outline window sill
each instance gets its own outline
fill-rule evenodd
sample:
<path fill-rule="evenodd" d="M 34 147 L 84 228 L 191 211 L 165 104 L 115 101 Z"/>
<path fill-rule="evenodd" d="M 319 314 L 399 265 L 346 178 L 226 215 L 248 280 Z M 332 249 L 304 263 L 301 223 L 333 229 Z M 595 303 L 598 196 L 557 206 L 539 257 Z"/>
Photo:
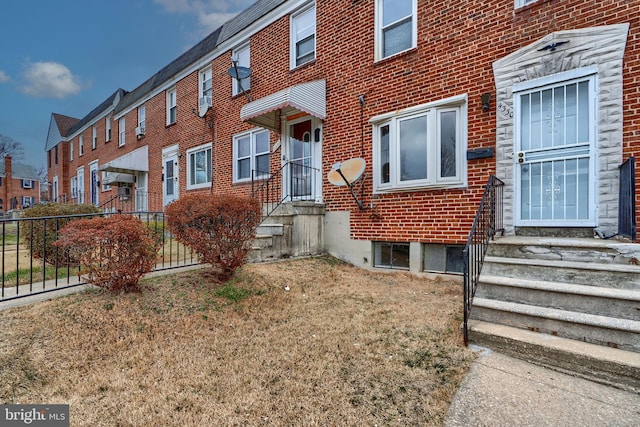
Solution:
<path fill-rule="evenodd" d="M 234 95 L 232 92 L 232 97 L 230 98 L 234 99 L 247 96 L 245 95 L 251 93 L 251 87 L 243 92 L 235 93 Z"/>
<path fill-rule="evenodd" d="M 314 65 L 315 65 L 317 58 L 314 58 L 314 59 L 303 64 L 297 66 L 293 68 L 290 68 L 289 73 L 293 73 L 295 72 L 311 66 Z"/>
<path fill-rule="evenodd" d="M 165 128 L 169 128 L 176 125 L 177 121 L 176 122 L 170 123 L 165 125 Z"/>
<path fill-rule="evenodd" d="M 393 60 L 416 53 L 418 50 L 417 46 L 416 46 L 406 50 L 402 51 L 394 54 L 390 56 L 378 59 L 374 61 L 374 66 L 376 66 L 381 65 Z"/>
<path fill-rule="evenodd" d="M 467 188 L 467 183 L 453 183 L 449 184 L 441 184 L 425 186 L 400 187 L 380 188 L 375 188 L 373 194 L 386 194 L 396 193 L 417 192 L 434 191 L 451 190 L 458 190 L 462 189 Z"/>
<path fill-rule="evenodd" d="M 552 0 L 536 0 L 538 1 L 532 3 L 521 6 L 516 7 L 514 12 L 517 14 L 537 8 L 542 5 L 546 3 L 548 3 Z"/>

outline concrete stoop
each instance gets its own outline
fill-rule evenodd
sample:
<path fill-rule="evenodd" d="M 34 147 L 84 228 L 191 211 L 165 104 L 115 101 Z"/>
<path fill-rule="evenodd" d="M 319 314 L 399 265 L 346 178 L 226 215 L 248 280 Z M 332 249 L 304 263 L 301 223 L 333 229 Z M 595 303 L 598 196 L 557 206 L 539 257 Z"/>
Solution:
<path fill-rule="evenodd" d="M 324 231 L 324 205 L 305 201 L 283 203 L 261 223 L 257 230 L 257 234 L 252 245 L 248 260 L 253 263 L 270 261 L 285 258 L 316 255 L 323 253 Z"/>
<path fill-rule="evenodd" d="M 619 382 L 640 391 L 640 265 L 640 245 L 620 242 L 581 238 L 522 237 L 517 236 L 498 239 L 490 244 L 474 299 L 471 314 L 470 340 L 540 364 L 578 373 L 583 376 L 612 384 Z M 576 355 L 574 348 L 582 349 Z M 618 360 L 610 354 L 617 354 Z"/>

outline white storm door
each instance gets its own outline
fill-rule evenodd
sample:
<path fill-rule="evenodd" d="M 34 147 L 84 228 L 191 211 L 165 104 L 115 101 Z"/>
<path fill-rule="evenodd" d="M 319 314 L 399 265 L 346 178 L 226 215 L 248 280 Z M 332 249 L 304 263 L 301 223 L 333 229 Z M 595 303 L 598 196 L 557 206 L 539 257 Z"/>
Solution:
<path fill-rule="evenodd" d="M 85 202 L 84 181 L 84 167 L 82 167 L 77 169 L 77 185 L 78 193 L 77 200 L 78 204 L 84 204 Z"/>
<path fill-rule="evenodd" d="M 178 148 L 170 148 L 163 150 L 163 206 L 167 205 L 179 197 L 179 184 L 178 180 L 179 178 L 178 167 Z"/>
<path fill-rule="evenodd" d="M 89 164 L 90 171 L 90 194 L 91 204 L 98 206 L 99 204 L 99 189 L 98 166 L 98 162 L 96 161 Z"/>
<path fill-rule="evenodd" d="M 300 121 L 289 122 L 288 127 L 288 138 L 289 142 L 287 148 L 289 165 L 286 176 L 288 192 L 292 200 L 311 200 L 320 201 L 321 189 L 321 180 L 320 176 L 321 168 L 321 141 L 319 141 L 321 133 L 318 129 L 320 125 L 315 119 L 308 117 Z"/>
<path fill-rule="evenodd" d="M 517 225 L 558 227 L 567 226 L 595 226 L 595 199 L 594 195 L 595 177 L 595 103 L 594 76 L 587 77 L 531 89 L 516 93 L 516 181 L 520 188 L 516 190 Z"/>

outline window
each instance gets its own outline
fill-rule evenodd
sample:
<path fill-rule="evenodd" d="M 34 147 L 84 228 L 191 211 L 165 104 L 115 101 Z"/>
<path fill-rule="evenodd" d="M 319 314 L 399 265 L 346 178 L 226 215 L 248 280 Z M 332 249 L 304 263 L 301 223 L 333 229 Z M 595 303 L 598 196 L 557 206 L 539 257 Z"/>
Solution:
<path fill-rule="evenodd" d="M 106 127 L 105 135 L 106 141 L 104 142 L 108 142 L 110 141 L 112 136 L 111 133 L 111 121 L 109 116 L 108 115 L 105 119 L 105 123 Z"/>
<path fill-rule="evenodd" d="M 211 106 L 212 100 L 212 72 L 211 68 L 200 71 L 199 78 L 199 97 L 198 106 L 204 105 Z"/>
<path fill-rule="evenodd" d="M 250 68 L 250 47 L 248 44 L 234 50 L 233 55 L 233 59 L 237 61 L 237 65 L 240 66 Z M 233 79 L 233 83 L 232 94 L 234 96 L 242 93 L 242 90 L 246 91 L 250 89 L 251 86 L 250 77 L 246 77 L 248 78 L 241 79 L 239 83 L 237 79 Z"/>
<path fill-rule="evenodd" d="M 109 184 L 105 184 L 105 181 L 108 173 L 103 171 L 101 175 L 102 191 L 107 191 L 111 190 L 111 185 Z"/>
<path fill-rule="evenodd" d="M 466 184 L 466 113 L 465 96 L 451 98 L 438 103 L 426 104 L 405 110 L 400 114 L 392 113 L 375 117 L 371 120 L 374 124 L 374 182 L 376 192 L 382 192 L 403 189 L 458 187 Z"/>
<path fill-rule="evenodd" d="M 2 185 L 2 178 L 0 175 L 0 188 Z"/>
<path fill-rule="evenodd" d="M 268 177 L 270 170 L 270 136 L 269 131 L 261 129 L 238 135 L 234 137 L 234 153 L 233 182 L 239 182 L 251 180 L 253 171 L 255 176 Z"/>
<path fill-rule="evenodd" d="M 464 261 L 463 254 L 464 246 L 460 245 L 428 244 L 424 244 L 424 271 L 444 273 L 464 273 Z"/>
<path fill-rule="evenodd" d="M 55 163 L 57 166 L 58 162 L 58 147 L 56 144 L 55 149 Z"/>
<path fill-rule="evenodd" d="M 92 150 L 95 150 L 97 147 L 97 128 L 94 124 L 92 127 Z"/>
<path fill-rule="evenodd" d="M 172 89 L 167 92 L 166 98 L 167 118 L 167 125 L 170 125 L 176 122 L 177 118 L 176 97 L 176 89 Z"/>
<path fill-rule="evenodd" d="M 26 179 L 22 179 L 22 188 L 27 189 L 32 189 L 33 187 L 33 181 Z"/>
<path fill-rule="evenodd" d="M 35 198 L 30 196 L 22 196 L 22 207 L 23 209 L 33 205 L 35 201 Z"/>
<path fill-rule="evenodd" d="M 204 145 L 187 150 L 187 165 L 188 177 L 187 188 L 192 189 L 201 188 L 210 186 L 212 179 L 212 144 L 206 144 Z"/>
<path fill-rule="evenodd" d="M 376 59 L 379 60 L 410 49 L 416 47 L 417 31 L 417 0 L 376 0 L 376 31 L 375 35 L 376 55 Z"/>
<path fill-rule="evenodd" d="M 138 109 L 138 127 L 136 130 L 136 135 L 144 135 L 146 130 L 146 107 L 141 105 Z"/>
<path fill-rule="evenodd" d="M 74 143 L 73 141 L 74 140 L 70 141 L 70 161 L 73 161 L 74 157 Z"/>
<path fill-rule="evenodd" d="M 410 247 L 409 243 L 373 242 L 374 250 L 374 267 L 409 270 L 409 259 Z"/>
<path fill-rule="evenodd" d="M 71 179 L 71 197 L 73 198 L 77 198 L 78 194 L 78 177 L 76 176 L 72 176 Z"/>
<path fill-rule="evenodd" d="M 84 154 L 83 147 L 83 137 L 81 134 L 79 137 L 79 141 L 78 146 L 79 156 L 82 156 Z"/>
<path fill-rule="evenodd" d="M 126 126 L 125 117 L 123 117 L 119 119 L 119 146 L 124 146 L 126 142 L 126 135 L 125 130 L 126 132 Z"/>
<path fill-rule="evenodd" d="M 515 0 L 515 8 L 519 8 L 536 2 L 539 0 Z"/>
<path fill-rule="evenodd" d="M 52 161 L 51 150 L 49 150 L 48 153 L 48 167 L 51 168 L 52 166 Z"/>
<path fill-rule="evenodd" d="M 298 66 L 302 65 L 315 59 L 315 39 L 316 27 L 315 6 L 292 16 L 291 21 L 291 37 L 290 35 L 291 45 L 290 49 L 291 55 L 291 67 L 292 69 Z"/>

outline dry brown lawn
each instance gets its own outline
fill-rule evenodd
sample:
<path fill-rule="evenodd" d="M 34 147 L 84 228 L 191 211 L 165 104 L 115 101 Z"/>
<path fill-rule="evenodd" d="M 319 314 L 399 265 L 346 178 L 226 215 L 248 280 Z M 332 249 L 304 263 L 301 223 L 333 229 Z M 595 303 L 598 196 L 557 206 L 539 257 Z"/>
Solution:
<path fill-rule="evenodd" d="M 0 403 L 70 403 L 71 425 L 102 426 L 336 426 L 443 425 L 450 402 L 474 355 L 462 345 L 459 327 L 461 320 L 461 284 L 454 282 L 423 279 L 402 273 L 387 274 L 362 270 L 327 257 L 245 266 L 232 281 L 224 285 L 211 285 L 201 270 L 146 280 L 144 292 L 116 297 L 92 291 L 0 313 Z"/>

